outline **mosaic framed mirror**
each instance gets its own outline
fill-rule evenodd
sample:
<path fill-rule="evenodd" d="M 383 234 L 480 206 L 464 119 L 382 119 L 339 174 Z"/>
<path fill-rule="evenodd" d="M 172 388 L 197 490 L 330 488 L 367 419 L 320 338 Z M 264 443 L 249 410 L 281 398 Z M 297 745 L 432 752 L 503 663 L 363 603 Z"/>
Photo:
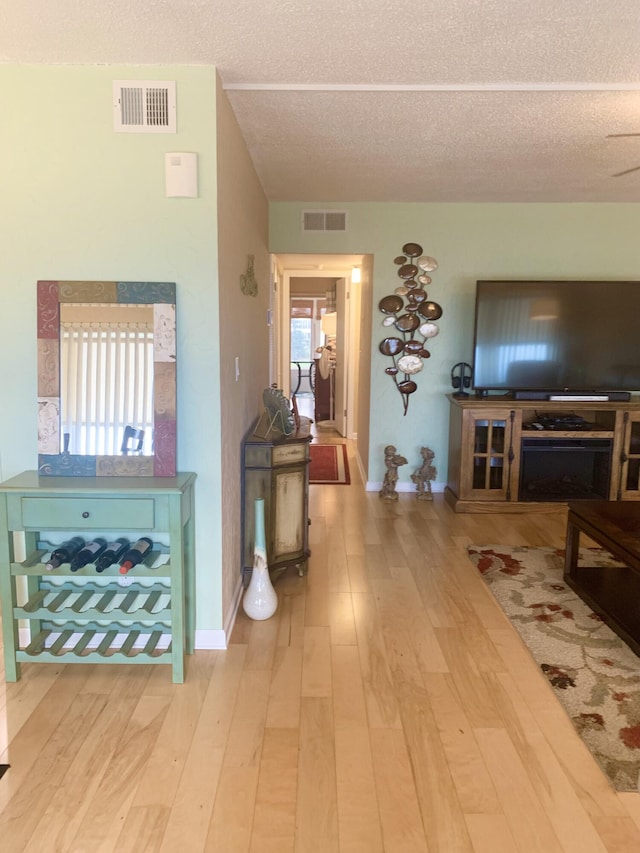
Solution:
<path fill-rule="evenodd" d="M 176 284 L 160 282 L 37 281 L 38 413 L 38 471 L 41 476 L 97 476 L 174 477 L 176 472 Z"/>

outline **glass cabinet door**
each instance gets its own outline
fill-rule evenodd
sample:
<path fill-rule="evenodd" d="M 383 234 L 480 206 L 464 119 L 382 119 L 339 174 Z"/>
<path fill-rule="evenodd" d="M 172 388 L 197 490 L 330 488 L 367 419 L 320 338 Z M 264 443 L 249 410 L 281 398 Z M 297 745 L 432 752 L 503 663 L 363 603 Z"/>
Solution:
<path fill-rule="evenodd" d="M 502 419 L 479 419 L 475 422 L 474 439 L 473 470 L 473 489 L 498 490 L 503 489 L 504 469 L 504 440 L 506 428 L 506 421 Z"/>
<path fill-rule="evenodd" d="M 640 413 L 634 412 L 625 417 L 624 443 L 621 458 L 621 499 L 640 498 Z"/>
<path fill-rule="evenodd" d="M 512 421 L 508 411 L 501 410 L 493 412 L 484 410 L 476 412 L 470 411 L 466 413 L 470 419 L 467 432 L 468 439 L 467 452 L 467 474 L 465 478 L 465 497 L 469 499 L 477 498 L 501 500 L 508 499 L 511 464 L 513 460 L 512 443 Z"/>

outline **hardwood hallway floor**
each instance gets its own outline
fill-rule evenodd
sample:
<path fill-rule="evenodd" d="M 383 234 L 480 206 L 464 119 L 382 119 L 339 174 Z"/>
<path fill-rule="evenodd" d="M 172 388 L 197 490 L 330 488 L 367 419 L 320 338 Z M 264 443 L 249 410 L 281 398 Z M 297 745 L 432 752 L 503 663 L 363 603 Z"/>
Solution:
<path fill-rule="evenodd" d="M 0 689 L 0 761 L 12 765 L 0 782 L 0 850 L 4 853 L 92 852 L 241 853 L 418 853 L 629 853 L 640 850 L 640 794 L 616 794 L 585 748 L 545 680 L 466 556 L 466 544 L 564 545 L 565 513 L 455 515 L 437 494 L 432 504 L 403 493 L 396 504 L 364 492 L 355 461 L 351 459 L 352 486 L 311 486 L 311 559 L 307 578 L 290 571 L 277 582 L 279 609 L 271 620 L 254 623 L 240 613 L 227 651 L 199 651 L 189 659 L 185 685 L 172 685 L 168 667 L 23 665 L 23 680 Z"/>

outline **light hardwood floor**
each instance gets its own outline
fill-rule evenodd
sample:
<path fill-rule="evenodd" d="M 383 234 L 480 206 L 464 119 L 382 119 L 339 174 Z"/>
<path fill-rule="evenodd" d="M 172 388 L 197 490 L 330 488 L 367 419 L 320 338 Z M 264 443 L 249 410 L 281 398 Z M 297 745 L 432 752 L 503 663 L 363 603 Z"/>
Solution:
<path fill-rule="evenodd" d="M 455 515 L 437 494 L 432 504 L 403 493 L 396 504 L 364 491 L 351 459 L 352 486 L 312 486 L 310 500 L 312 558 L 306 579 L 292 572 L 278 580 L 279 610 L 271 620 L 253 623 L 240 613 L 227 652 L 201 651 L 189 658 L 185 685 L 172 685 L 169 667 L 24 665 L 22 681 L 0 686 L 0 761 L 12 765 L 0 783 L 0 849 L 2 853 L 64 851 L 267 853 L 377 853 L 468 853 L 591 853 L 640 851 L 640 794 L 616 794 L 576 734 L 546 682 L 466 556 L 466 544 L 563 545 L 565 512 L 527 515 Z"/>

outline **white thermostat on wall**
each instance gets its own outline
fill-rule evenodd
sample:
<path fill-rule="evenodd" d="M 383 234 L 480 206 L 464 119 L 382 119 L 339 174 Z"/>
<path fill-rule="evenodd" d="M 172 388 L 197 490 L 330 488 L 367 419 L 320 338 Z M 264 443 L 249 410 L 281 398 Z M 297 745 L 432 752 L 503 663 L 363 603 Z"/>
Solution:
<path fill-rule="evenodd" d="M 177 197 L 198 198 L 198 181 L 197 154 L 186 152 L 167 152 L 165 158 L 166 197 Z"/>

